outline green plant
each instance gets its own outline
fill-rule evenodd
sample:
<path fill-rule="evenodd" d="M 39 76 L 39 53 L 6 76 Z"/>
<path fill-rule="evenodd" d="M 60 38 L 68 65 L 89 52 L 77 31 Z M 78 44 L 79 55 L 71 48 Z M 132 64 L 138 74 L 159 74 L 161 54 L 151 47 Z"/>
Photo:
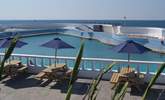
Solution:
<path fill-rule="evenodd" d="M 88 90 L 86 95 L 84 96 L 83 100 L 85 100 L 86 97 L 88 97 L 88 100 L 95 100 L 97 96 L 99 91 L 98 86 L 100 82 L 101 81 L 104 74 L 106 74 L 110 69 L 111 71 L 111 69 L 115 63 L 114 61 L 113 63 L 109 65 L 102 70 L 100 72 L 97 76 L 96 79 L 93 80 Z"/>
<path fill-rule="evenodd" d="M 70 100 L 70 99 L 72 92 L 72 88 L 75 81 L 76 81 L 79 70 L 80 65 L 82 56 L 83 55 L 84 43 L 85 42 L 82 42 L 80 48 L 78 55 L 77 55 L 75 64 L 73 70 L 69 84 L 69 86 L 66 97 L 65 96 L 65 100 Z"/>
<path fill-rule="evenodd" d="M 153 76 L 146 89 L 143 95 L 142 100 L 145 100 L 148 94 L 150 89 L 154 84 L 161 73 L 164 69 L 165 68 L 165 64 L 164 62 L 158 70 L 157 69 L 156 75 Z"/>
<path fill-rule="evenodd" d="M 15 47 L 18 40 L 18 36 L 15 36 L 12 40 L 8 48 L 7 47 L 7 51 L 6 51 L 3 59 L 0 65 L 0 80 L 2 80 L 2 75 L 4 71 L 4 66 L 5 62 L 11 55 Z"/>
<path fill-rule="evenodd" d="M 123 100 L 124 97 L 126 93 L 128 85 L 129 82 L 125 82 L 124 84 L 118 83 L 118 85 L 116 87 L 115 92 L 112 98 L 112 100 Z"/>

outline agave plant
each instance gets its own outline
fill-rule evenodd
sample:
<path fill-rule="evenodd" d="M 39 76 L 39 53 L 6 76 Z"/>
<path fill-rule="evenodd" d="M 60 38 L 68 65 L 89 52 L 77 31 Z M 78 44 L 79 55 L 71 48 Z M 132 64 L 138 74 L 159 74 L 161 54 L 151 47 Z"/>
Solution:
<path fill-rule="evenodd" d="M 148 94 L 150 89 L 154 84 L 161 73 L 164 69 L 165 67 L 165 63 L 163 63 L 159 69 L 157 71 L 155 76 L 153 76 L 146 89 L 143 95 L 142 100 L 146 100 Z"/>
<path fill-rule="evenodd" d="M 98 86 L 101 81 L 104 74 L 106 74 L 110 69 L 111 71 L 111 69 L 115 63 L 115 62 L 111 64 L 106 67 L 102 70 L 100 72 L 96 78 L 96 79 L 93 80 L 88 90 L 86 95 L 84 96 L 83 100 L 87 99 L 85 98 L 88 97 L 88 100 L 95 100 L 97 97 L 99 91 Z"/>
<path fill-rule="evenodd" d="M 4 57 L 0 65 L 0 80 L 2 80 L 2 75 L 4 71 L 4 65 L 6 60 L 9 59 L 9 58 L 11 55 L 15 47 L 18 40 L 18 36 L 15 36 L 12 40 L 12 41 L 9 46 L 9 48 L 7 48 L 7 51 L 6 49 Z"/>
<path fill-rule="evenodd" d="M 67 91 L 67 96 L 66 94 L 65 100 L 70 100 L 70 99 L 72 92 L 73 85 L 77 78 L 77 77 L 79 70 L 80 65 L 82 56 L 83 55 L 84 43 L 83 41 L 81 44 L 81 45 L 78 55 L 77 55 L 75 64 L 73 70 L 69 84 L 69 87 Z"/>

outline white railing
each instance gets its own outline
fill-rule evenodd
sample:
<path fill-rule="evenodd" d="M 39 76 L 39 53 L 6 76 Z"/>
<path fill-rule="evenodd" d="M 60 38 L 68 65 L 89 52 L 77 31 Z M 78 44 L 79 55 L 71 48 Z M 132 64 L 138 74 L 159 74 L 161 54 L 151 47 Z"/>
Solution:
<path fill-rule="evenodd" d="M 122 67 L 127 66 L 127 60 L 116 59 L 112 59 L 96 58 L 82 58 L 81 69 L 82 70 L 87 70 L 98 71 L 113 62 L 116 62 L 116 64 L 113 70 L 116 71 L 120 69 Z M 34 66 L 42 67 L 46 67 L 46 66 L 51 64 L 54 63 L 55 59 L 55 57 L 53 56 L 34 55 L 23 54 L 12 54 L 9 60 L 8 61 L 16 59 L 20 60 L 25 64 L 29 65 L 33 63 Z M 153 74 L 156 69 L 156 68 L 160 67 L 160 66 L 163 62 L 145 61 L 130 60 L 130 64 L 134 67 L 137 72 L 138 73 L 143 72 L 141 73 Z M 56 59 L 58 63 L 65 63 L 69 68 L 73 68 L 73 67 L 76 57 L 69 57 L 57 56 L 57 59 Z M 0 53 L 0 60 L 1 60 L 4 54 L 5 53 Z M 152 68 L 155 67 L 155 69 Z"/>
<path fill-rule="evenodd" d="M 127 60 L 116 59 L 112 59 L 94 58 L 82 58 L 81 66 L 79 74 L 79 77 L 89 78 L 93 78 L 96 77 L 99 72 L 99 70 L 105 67 L 113 62 L 117 62 L 116 63 L 113 70 L 108 73 L 104 75 L 103 79 L 109 80 L 113 72 L 120 70 L 121 67 L 124 67 L 128 65 Z M 34 55 L 23 54 L 12 54 L 8 61 L 8 62 L 12 60 L 22 60 L 20 61 L 24 64 L 27 64 L 29 68 L 29 72 L 33 73 L 37 73 L 44 69 L 46 66 L 54 63 L 55 57 L 53 56 Z M 130 65 L 135 68 L 136 73 L 144 73 L 145 75 L 145 81 L 148 82 L 155 73 L 156 69 L 158 69 L 163 62 L 145 61 L 130 60 Z M 75 61 L 76 57 L 67 57 L 57 56 L 57 59 L 56 59 L 58 63 L 65 63 L 69 68 L 73 68 Z M 164 78 L 165 80 L 165 73 L 162 73 L 159 77 L 156 82 L 159 83 L 165 83 Z M 0 61 L 1 61 L 4 55 L 3 53 L 0 53 Z M 153 67 L 154 65 L 154 69 Z"/>

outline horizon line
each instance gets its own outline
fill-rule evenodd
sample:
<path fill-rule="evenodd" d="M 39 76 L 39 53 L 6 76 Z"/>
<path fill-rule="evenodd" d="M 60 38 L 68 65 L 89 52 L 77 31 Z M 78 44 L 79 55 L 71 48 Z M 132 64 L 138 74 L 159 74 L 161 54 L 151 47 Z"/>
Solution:
<path fill-rule="evenodd" d="M 24 18 L 26 19 L 22 18 L 18 18 L 20 19 L 0 19 L 0 21 L 15 21 L 13 20 L 20 21 L 26 20 L 33 21 L 38 21 L 43 20 L 47 21 L 45 20 L 49 21 L 50 20 L 51 21 L 52 20 L 56 21 L 54 20 L 61 21 L 59 20 L 64 21 L 62 20 L 69 21 L 80 21 L 78 20 L 85 21 L 97 21 L 101 20 L 100 21 L 105 20 L 109 21 L 107 20 L 119 20 L 132 21 L 165 21 L 165 19 L 54 19 L 40 18 L 33 18 L 35 19 L 31 18 L 26 18 L 28 19 Z"/>

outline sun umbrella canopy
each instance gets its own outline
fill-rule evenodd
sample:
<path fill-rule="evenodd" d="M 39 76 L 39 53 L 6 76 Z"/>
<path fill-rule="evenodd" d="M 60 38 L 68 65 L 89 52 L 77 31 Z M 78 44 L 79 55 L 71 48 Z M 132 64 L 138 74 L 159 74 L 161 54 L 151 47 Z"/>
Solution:
<path fill-rule="evenodd" d="M 47 42 L 41 45 L 42 46 L 49 48 L 60 49 L 70 48 L 74 48 L 74 47 L 66 43 L 59 38 L 54 38 L 54 39 Z"/>
<path fill-rule="evenodd" d="M 128 53 L 128 68 L 129 66 L 130 54 L 141 54 L 145 52 L 150 51 L 150 49 L 149 49 L 138 43 L 137 43 L 132 40 L 129 40 L 125 41 L 125 42 L 118 45 L 113 48 L 113 50 L 114 50 L 120 53 Z"/>
<path fill-rule="evenodd" d="M 54 48 L 55 50 L 55 68 L 56 66 L 56 59 L 57 53 L 57 49 L 61 49 L 74 48 L 74 47 L 66 43 L 59 38 L 54 38 L 54 39 L 47 42 L 41 45 L 42 46 L 49 48 Z"/>
<path fill-rule="evenodd" d="M 9 47 L 10 44 L 12 40 L 12 38 L 6 38 L 0 41 L 0 48 L 5 48 Z M 19 48 L 20 48 L 25 45 L 26 45 L 28 44 L 22 41 L 18 40 L 16 46 L 14 47 Z"/>
<path fill-rule="evenodd" d="M 129 40 L 125 41 L 125 42 L 118 45 L 113 48 L 113 50 L 114 50 L 120 53 L 130 53 L 128 54 L 134 53 L 141 54 L 145 52 L 149 51 L 151 50 L 147 48 L 140 44 L 135 42 L 132 40 Z"/>

